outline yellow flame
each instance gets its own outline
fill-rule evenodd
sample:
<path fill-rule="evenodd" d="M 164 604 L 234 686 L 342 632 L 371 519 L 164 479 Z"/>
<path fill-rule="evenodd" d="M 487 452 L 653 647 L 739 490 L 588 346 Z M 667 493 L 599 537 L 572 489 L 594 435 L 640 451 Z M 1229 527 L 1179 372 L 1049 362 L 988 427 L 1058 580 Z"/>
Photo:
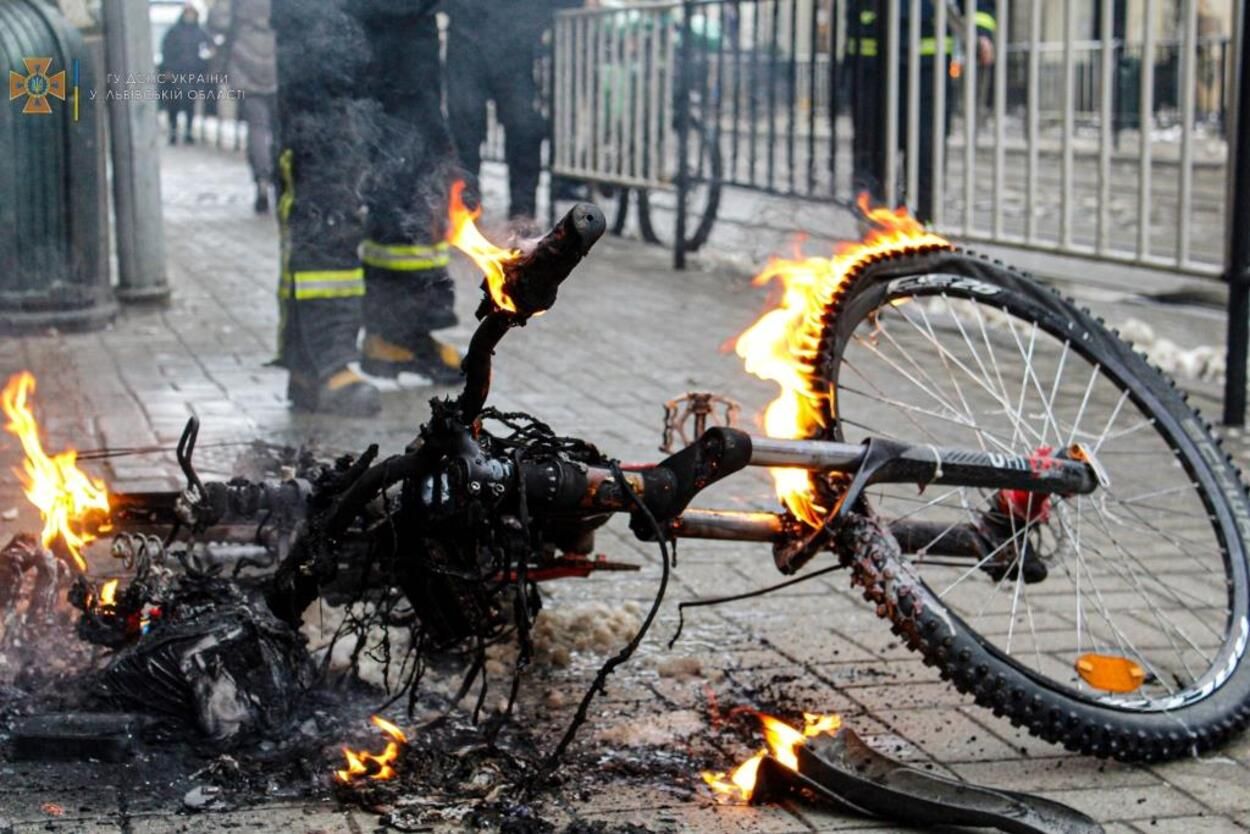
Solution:
<path fill-rule="evenodd" d="M 757 779 L 759 768 L 768 751 L 761 750 L 729 773 L 719 772 L 704 772 L 700 775 L 714 792 L 741 802 L 748 802 L 752 797 Z"/>
<path fill-rule="evenodd" d="M 100 590 L 99 597 L 99 607 L 114 607 L 116 604 L 116 593 L 120 580 L 114 579 L 104 583 Z"/>
<path fill-rule="evenodd" d="M 480 232 L 475 223 L 481 214 L 481 208 L 469 210 L 463 202 L 464 182 L 458 181 L 452 185 L 449 201 L 449 227 L 447 241 L 471 258 L 484 274 L 489 292 L 493 302 L 498 309 L 507 312 L 516 312 L 517 308 L 505 285 L 504 265 L 521 257 L 521 251 L 514 249 L 504 249 L 493 244 Z"/>
<path fill-rule="evenodd" d="M 382 752 L 377 754 L 366 751 L 354 751 L 346 747 L 341 748 L 347 763 L 347 768 L 334 771 L 336 778 L 347 785 L 358 777 L 363 777 L 377 781 L 385 781 L 393 778 L 397 775 L 393 765 L 398 759 L 402 745 L 407 744 L 407 737 L 396 725 L 374 714 L 370 719 L 374 725 L 390 738 Z"/>
<path fill-rule="evenodd" d="M 407 744 L 407 737 L 396 725 L 385 719 L 379 716 L 375 715 L 371 717 L 371 722 L 384 733 L 397 742 Z"/>
<path fill-rule="evenodd" d="M 25 456 L 22 469 L 15 471 L 22 483 L 26 496 L 40 512 L 44 524 L 41 536 L 44 547 L 50 547 L 59 537 L 79 571 L 87 571 L 82 549 L 96 537 L 82 526 L 84 518 L 92 513 L 109 514 L 108 492 L 103 482 L 91 478 L 76 466 L 76 451 L 70 449 L 51 457 L 44 451 L 37 422 L 31 409 L 30 400 L 35 391 L 36 380 L 29 372 L 22 372 L 11 377 L 0 395 L 0 406 L 8 420 L 5 429 L 20 440 Z"/>
<path fill-rule="evenodd" d="M 833 304 L 848 279 L 869 261 L 921 248 L 950 248 L 948 241 L 926 230 L 903 209 L 869 209 L 866 195 L 859 195 L 860 206 L 874 227 L 863 240 L 839 245 L 832 258 L 773 259 L 755 279 L 756 286 L 779 281 L 783 289 L 778 306 L 768 311 L 739 337 L 734 347 L 749 373 L 776 383 L 781 391 L 764 412 L 764 433 L 774 438 L 799 439 L 810 437 L 824 427 L 826 412 L 833 413 L 831 394 L 816 365 L 826 310 Z M 818 526 L 827 512 L 817 501 L 812 481 L 806 470 L 771 468 L 777 496 L 796 517 L 812 526 Z"/>
<path fill-rule="evenodd" d="M 835 714 L 825 714 L 804 713 L 804 727 L 801 731 L 774 717 L 758 712 L 762 725 L 767 748 L 758 752 L 727 774 L 723 772 L 704 772 L 700 775 L 714 792 L 731 800 L 743 802 L 750 801 L 754 793 L 762 760 L 769 755 L 789 769 L 798 771 L 797 747 L 806 739 L 827 733 L 835 733 L 841 726 L 841 717 Z"/>

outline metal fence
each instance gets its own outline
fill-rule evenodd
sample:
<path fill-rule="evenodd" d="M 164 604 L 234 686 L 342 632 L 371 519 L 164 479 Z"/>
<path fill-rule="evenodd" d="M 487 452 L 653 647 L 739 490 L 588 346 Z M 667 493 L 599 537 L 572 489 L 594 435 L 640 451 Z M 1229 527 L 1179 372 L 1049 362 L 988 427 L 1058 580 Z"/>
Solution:
<path fill-rule="evenodd" d="M 879 40 L 873 72 L 884 73 L 878 124 L 869 127 L 854 102 L 864 95 L 854 14 L 866 5 L 848 0 L 689 0 L 560 13 L 553 33 L 552 170 L 559 176 L 676 192 L 675 211 L 686 211 L 686 190 L 704 184 L 824 201 L 852 199 L 868 178 L 879 198 L 917 208 L 922 185 L 938 194 L 926 219 L 954 237 L 1167 269 L 1191 275 L 1214 276 L 1222 269 L 1228 120 L 1233 64 L 1228 35 L 1198 37 L 1197 0 L 1176 0 L 1177 29 L 1159 37 L 1164 0 L 1142 0 L 1135 32 L 1116 19 L 1116 0 L 1097 0 L 1096 32 L 1081 21 L 1076 0 L 997 0 L 993 64 L 978 64 L 975 0 L 877 0 Z M 872 128 L 883 146 L 881 164 L 865 166 L 854 137 Z M 1062 20 L 1062 37 L 1044 37 L 1043 14 L 1052 28 L 1056 11 Z M 930 14 L 925 33 L 905 24 Z"/>
<path fill-rule="evenodd" d="M 677 188 L 684 132 L 688 174 L 697 179 L 709 176 L 711 148 L 723 159 L 717 177 L 720 184 L 800 196 L 833 196 L 830 172 L 833 91 L 830 32 L 821 3 L 800 3 L 795 0 L 703 0 L 636 5 L 625 9 L 578 10 L 560 13 L 554 30 L 553 171 L 562 176 L 659 189 Z"/>
<path fill-rule="evenodd" d="M 1144 50 L 1143 44 L 1114 39 L 1109 46 L 1098 40 L 1078 40 L 1070 46 L 1074 54 L 1072 90 L 1075 116 L 1078 127 L 1097 127 L 1101 118 L 1104 50 L 1110 51 L 1113 130 L 1136 129 L 1140 124 L 1138 89 Z M 1008 43 L 1007 48 L 1007 112 L 1019 114 L 1025 108 L 1031 88 L 1035 91 L 1041 123 L 1062 124 L 1067 86 L 1066 44 L 1062 42 L 1040 42 L 1034 50 L 1032 43 Z M 1196 125 L 1222 133 L 1226 124 L 1231 53 L 1228 36 L 1201 37 L 1196 44 L 1194 85 Z M 1175 40 L 1157 42 L 1154 49 L 1154 83 L 1152 123 L 1158 128 L 1179 124 L 1185 88 L 1183 43 Z M 992 89 L 992 70 L 982 81 L 981 107 L 992 103 L 985 88 Z M 1036 81 L 1031 80 L 1031 72 L 1036 72 Z"/>
<path fill-rule="evenodd" d="M 963 53 L 948 54 L 945 39 L 937 39 L 934 97 L 945 93 L 947 69 L 954 60 L 962 63 L 953 108 L 933 107 L 933 136 L 951 135 L 949 156 L 923 171 L 916 125 L 919 98 L 925 94 L 914 71 L 904 78 L 897 63 L 887 62 L 887 90 L 901 99 L 901 115 L 887 120 L 886 192 L 912 201 L 921 178 L 930 177 L 938 193 L 949 197 L 936 203 L 932 218 L 936 225 L 965 239 L 1017 245 L 1211 276 L 1222 270 L 1223 191 L 1225 160 L 1222 133 L 1199 136 L 1198 103 L 1212 101 L 1211 64 L 1217 68 L 1219 104 L 1211 109 L 1223 119 L 1227 63 L 1222 56 L 1206 60 L 1197 36 L 1197 0 L 1179 0 L 1179 47 L 1162 44 L 1156 35 L 1159 0 L 1144 0 L 1138 55 L 1127 61 L 1124 45 L 1115 38 L 1114 2 L 1101 0 L 1101 30 L 1094 50 L 1077 37 L 1074 0 L 1063 1 L 1065 39 L 1059 44 L 1059 61 L 1042 39 L 1041 3 L 1029 3 L 1022 75 L 1023 106 L 1010 106 L 1011 49 L 1007 37 L 1010 10 L 1025 5 L 998 0 L 994 53 L 1009 56 L 1008 72 L 993 72 L 989 107 L 981 107 L 979 74 L 991 71 L 962 56 L 974 52 L 980 36 L 974 24 L 976 2 L 962 2 L 962 31 L 956 31 Z M 920 0 L 888 0 L 888 39 L 913 69 L 921 64 L 915 37 L 901 43 L 900 8 L 905 2 L 916 15 Z M 935 12 L 939 29 L 948 26 L 947 5 L 939 2 Z M 1134 136 L 1126 143 L 1122 132 L 1130 126 Z M 1195 246 L 1195 229 L 1206 235 Z"/>
<path fill-rule="evenodd" d="M 552 86 L 552 172 L 564 177 L 649 188 L 672 188 L 677 181 L 673 115 L 677 30 L 682 4 L 668 3 L 639 9 L 570 11 L 560 14 L 554 29 L 552 52 L 556 69 Z"/>

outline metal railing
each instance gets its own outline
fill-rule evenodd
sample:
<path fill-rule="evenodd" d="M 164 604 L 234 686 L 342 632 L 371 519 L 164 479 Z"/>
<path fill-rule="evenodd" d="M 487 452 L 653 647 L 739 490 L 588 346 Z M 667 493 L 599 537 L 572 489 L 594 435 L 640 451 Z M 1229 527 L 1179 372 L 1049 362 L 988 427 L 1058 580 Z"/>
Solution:
<path fill-rule="evenodd" d="M 1104 48 L 1111 51 L 1113 110 L 1113 128 L 1118 130 L 1140 126 L 1137 96 L 1133 95 L 1142 66 L 1143 44 L 1114 40 L 1108 48 L 1102 41 L 1082 40 L 1071 44 L 1074 54 L 1073 105 L 1078 126 L 1097 127 L 1101 114 L 1101 94 L 1103 82 Z M 1030 89 L 1030 73 L 1036 51 L 1038 111 L 1042 123 L 1061 124 L 1063 116 L 1066 85 L 1065 43 L 1061 42 L 1040 42 L 1035 51 L 1030 43 L 1009 43 L 1007 47 L 1007 97 L 1009 114 L 1025 111 Z M 1199 38 L 1195 60 L 1196 125 L 1223 133 L 1229 104 L 1230 42 L 1227 36 Z M 1178 124 L 1184 89 L 1182 75 L 1184 51 L 1182 42 L 1172 40 L 1155 44 L 1152 124 L 1161 127 Z M 984 109 L 989 97 L 982 94 L 980 101 Z"/>
<path fill-rule="evenodd" d="M 558 15 L 554 31 L 553 138 L 553 172 L 562 176 L 649 188 L 672 189 L 678 184 L 682 120 L 687 132 L 694 131 L 725 160 L 717 183 L 782 194 L 818 198 L 832 197 L 834 67 L 830 27 L 823 21 L 827 3 L 786 0 L 701 0 L 634 5 L 628 8 L 566 11 Z M 707 160 L 694 155 L 686 160 L 695 180 L 707 176 Z M 688 13 L 689 38 L 681 40 Z"/>
<path fill-rule="evenodd" d="M 1098 32 L 1079 31 L 1076 0 L 1056 0 L 1045 8 L 1062 12 L 1062 38 L 1043 39 L 1043 3 L 998 1 L 993 65 L 968 60 L 978 41 L 975 1 L 877 0 L 882 19 L 873 72 L 886 74 L 879 126 L 882 163 L 868 174 L 880 199 L 917 206 L 922 184 L 937 194 L 926 219 L 955 237 L 1214 277 L 1221 270 L 1227 143 L 1225 137 L 1233 64 L 1228 37 L 1198 37 L 1197 0 L 1179 0 L 1178 34 L 1162 41 L 1156 28 L 1164 0 L 1145 0 L 1134 32 L 1115 20 L 1116 0 L 1098 0 Z M 848 103 L 857 94 L 855 32 L 847 25 L 848 0 L 689 0 L 560 13 L 554 30 L 552 169 L 559 176 L 652 189 L 678 189 L 701 183 L 823 201 L 851 199 L 867 174 L 848 147 L 865 127 Z M 906 19 L 919 19 L 928 7 L 935 30 L 909 32 Z M 716 166 L 705 164 L 709 147 L 721 157 Z M 1025 17 L 1012 26 L 1012 11 Z M 1008 31 L 1024 35 L 1009 43 Z"/>
<path fill-rule="evenodd" d="M 1200 73 L 1203 52 L 1197 37 L 1197 0 L 1180 0 L 1180 46 L 1161 44 L 1155 32 L 1159 0 L 1145 0 L 1135 73 L 1125 72 L 1125 47 L 1115 39 L 1114 0 L 1101 0 L 1101 29 L 1095 42 L 1078 40 L 1074 0 L 1062 2 L 1065 35 L 1058 49 L 1042 41 L 1041 3 L 1029 3 L 1028 39 L 1015 47 L 1025 66 L 1014 70 L 1023 95 L 1011 95 L 1012 49 L 1006 39 L 1010 9 L 1022 6 L 998 0 L 994 53 L 1008 56 L 1008 71 L 996 72 L 962 56 L 975 53 L 979 35 L 974 23 L 977 3 L 963 0 L 961 31 L 955 31 L 959 54 L 949 55 L 945 38 L 936 39 L 932 90 L 921 90 L 915 69 L 922 63 L 914 36 L 906 38 L 899 24 L 901 8 L 907 4 L 914 20 L 919 18 L 920 0 L 888 0 L 886 41 L 897 46 L 903 62 L 885 62 L 887 94 L 898 98 L 901 108 L 887 111 L 885 192 L 913 205 L 921 177 L 930 178 L 939 194 L 930 219 L 940 229 L 964 239 L 1020 246 L 1213 277 L 1222 271 L 1224 144 L 1219 131 L 1199 136 L 1198 101 L 1211 97 Z M 954 96 L 949 106 L 933 107 L 933 136 L 950 135 L 949 152 L 923 171 L 916 123 L 920 96 Z M 982 108 L 982 73 L 991 76 L 990 106 Z M 947 4 L 936 4 L 937 29 L 947 28 Z M 959 80 L 947 88 L 951 61 L 960 61 Z M 1224 114 L 1224 82 L 1221 74 L 1219 115 Z M 1148 116 L 1125 120 L 1125 111 Z M 905 78 L 899 66 L 914 68 Z"/>
<path fill-rule="evenodd" d="M 554 26 L 552 51 L 555 68 L 552 83 L 552 174 L 570 178 L 648 188 L 673 188 L 677 180 L 673 112 L 678 24 L 682 4 L 665 3 L 622 10 L 577 10 L 560 13 Z"/>

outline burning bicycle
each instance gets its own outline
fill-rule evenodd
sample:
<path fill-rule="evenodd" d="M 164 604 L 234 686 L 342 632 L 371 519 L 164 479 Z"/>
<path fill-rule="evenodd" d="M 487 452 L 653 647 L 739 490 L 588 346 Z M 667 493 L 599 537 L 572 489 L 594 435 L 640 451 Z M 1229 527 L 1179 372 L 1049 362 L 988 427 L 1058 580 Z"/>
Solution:
<path fill-rule="evenodd" d="M 899 636 L 957 688 L 1040 737 L 1083 753 L 1155 761 L 1213 747 L 1250 721 L 1249 502 L 1238 473 L 1212 433 L 1172 384 L 1094 317 L 1018 272 L 958 249 L 900 213 L 864 210 L 875 231 L 828 257 L 770 263 L 759 282 L 780 284 L 782 299 L 736 342 L 748 370 L 781 389 L 764 416 L 765 437 L 715 426 L 656 465 L 624 467 L 586 440 L 560 436 L 536 417 L 487 407 L 493 354 L 507 334 L 555 304 L 557 291 L 605 230 L 603 214 L 592 205 L 576 205 L 547 236 L 519 250 L 495 247 L 453 198 L 452 241 L 482 268 L 485 288 L 458 398 L 432 402 L 432 416 L 406 452 L 381 461 L 376 447 L 333 462 L 306 461 L 291 478 L 204 483 L 193 468 L 198 423 L 191 421 L 178 450 L 189 484 L 181 494 L 109 495 L 107 523 L 128 537 L 160 532 L 157 539 L 124 539 L 135 578 L 107 601 L 85 577 L 74 587 L 86 634 L 151 669 L 153 652 L 195 638 L 192 619 L 212 609 L 240 634 L 269 635 L 249 657 L 278 669 L 297 649 L 285 634 L 317 598 L 367 599 L 387 622 L 410 625 L 422 648 L 465 647 L 473 654 L 504 638 L 521 644 L 512 695 L 529 655 L 529 627 L 540 603 L 536 582 L 614 567 L 591 557 L 595 532 L 615 514 L 629 514 L 632 532 L 662 549 L 668 582 L 668 544 L 677 539 L 719 539 L 770 544 L 776 569 L 795 576 L 830 555 Z M 189 540 L 225 540 L 242 530 L 275 553 L 276 570 L 229 584 L 195 562 Z M 691 508 L 700 491 L 751 466 L 770 469 L 783 511 L 735 512 Z M 658 611 L 659 596 L 636 638 L 604 667 L 558 751 L 566 745 L 603 679 L 636 648 Z M 59 519 L 43 543 L 83 536 L 87 523 Z M 234 643 L 213 647 L 215 662 L 227 663 Z M 232 680 L 236 692 L 258 683 Z"/>

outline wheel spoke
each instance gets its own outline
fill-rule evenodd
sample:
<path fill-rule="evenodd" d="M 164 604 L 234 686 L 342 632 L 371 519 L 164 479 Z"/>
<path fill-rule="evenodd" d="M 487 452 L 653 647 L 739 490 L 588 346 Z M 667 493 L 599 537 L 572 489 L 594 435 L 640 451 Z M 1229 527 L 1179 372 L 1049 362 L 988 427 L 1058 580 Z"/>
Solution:
<path fill-rule="evenodd" d="M 1218 505 L 1191 447 L 1174 437 L 1175 420 L 1163 419 L 1157 397 L 1143 395 L 1117 355 L 1103 353 L 1107 341 L 1082 331 L 1079 314 L 1068 327 L 1031 313 L 1032 300 L 1005 283 L 997 294 L 951 284 L 935 295 L 913 295 L 911 303 L 883 303 L 852 330 L 837 359 L 842 370 L 833 389 L 840 431 L 899 440 L 1030 457 L 1042 446 L 1062 450 L 1078 442 L 1100 461 L 1112 484 L 1089 495 L 1057 496 L 956 487 L 931 496 L 916 496 L 914 485 L 882 484 L 872 487 L 873 506 L 888 507 L 895 523 L 917 523 L 908 555 L 935 597 L 1005 659 L 1048 685 L 1097 701 L 1113 700 L 1123 709 L 1158 710 L 1169 699 L 1208 684 L 1228 660 L 1229 596 Z M 1072 665 L 1087 652 L 1110 654 L 1139 663 L 1149 677 L 1137 691 L 1118 695 L 1093 689 Z M 928 553 L 953 530 L 976 529 L 988 542 L 978 557 Z"/>

